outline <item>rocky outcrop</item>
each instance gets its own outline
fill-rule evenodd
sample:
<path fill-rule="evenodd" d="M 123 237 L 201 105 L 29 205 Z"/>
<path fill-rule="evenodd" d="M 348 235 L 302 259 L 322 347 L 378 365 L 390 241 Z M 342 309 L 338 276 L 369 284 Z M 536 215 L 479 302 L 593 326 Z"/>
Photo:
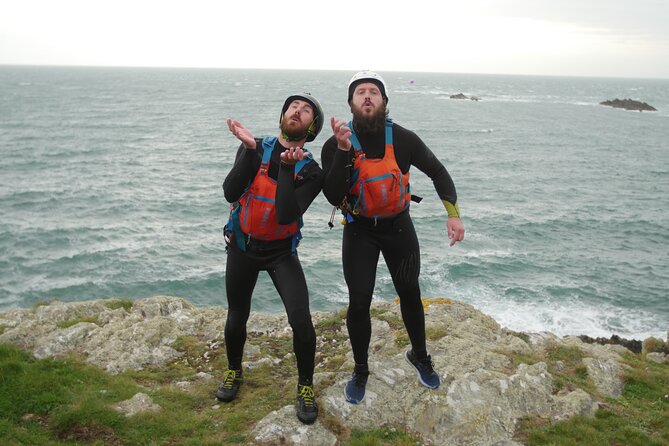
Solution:
<path fill-rule="evenodd" d="M 480 99 L 479 97 L 475 96 L 467 96 L 462 93 L 457 93 L 459 94 L 454 94 L 449 96 L 450 99 L 457 99 L 461 100 L 465 99 L 469 99 L 473 101 L 479 101 Z"/>
<path fill-rule="evenodd" d="M 631 99 L 619 99 L 617 98 L 613 100 L 607 100 L 600 103 L 600 105 L 609 106 L 616 108 L 621 108 L 627 110 L 640 111 L 657 111 L 657 109 L 644 102 L 639 101 Z"/>
<path fill-rule="evenodd" d="M 621 354 L 627 350 L 619 345 L 588 344 L 576 337 L 561 338 L 549 333 L 521 334 L 505 330 L 494 320 L 469 305 L 444 299 L 425 302 L 428 347 L 443 381 L 440 389 L 430 390 L 420 386 L 413 368 L 403 359 L 408 343 L 397 303 L 373 303 L 373 335 L 370 345 L 370 376 L 365 400 L 359 406 L 344 402 L 343 386 L 354 367 L 342 317 L 327 313 L 314 313 L 318 341 L 315 383 L 321 414 L 314 426 L 304 426 L 295 419 L 293 406 L 286 406 L 270 413 L 256 425 L 252 435 L 256 444 L 336 444 L 338 432 L 355 427 L 364 429 L 401 426 L 419 435 L 427 442 L 444 445 L 514 445 L 515 424 L 524 417 L 541 417 L 548 420 L 561 420 L 577 415 L 592 416 L 598 408 L 598 400 L 619 395 L 623 384 Z M 13 309 L 0 314 L 0 343 L 12 343 L 30 350 L 38 358 L 55 357 L 75 353 L 111 373 L 157 366 L 182 359 L 177 340 L 183 337 L 197 338 L 207 351 L 200 357 L 205 364 L 210 351 L 224 346 L 223 333 L 226 311 L 222 308 L 197 308 L 182 298 L 159 296 L 135 301 L 130 309 L 119 308 L 110 300 L 70 303 L 57 302 L 34 309 Z M 290 339 L 292 334 L 284 315 L 265 315 L 253 313 L 246 328 L 250 339 L 260 337 Z M 244 369 L 251 370 L 263 364 L 272 367 L 285 361 L 295 364 L 292 355 L 281 357 L 263 355 L 258 347 L 249 343 L 245 353 Z M 568 373 L 570 367 L 585 370 L 596 392 L 557 386 L 556 375 Z M 144 394 L 118 407 L 132 407 L 126 413 L 135 413 L 134 402 L 143 410 L 159 410 Z M 191 380 L 220 379 L 223 371 L 208 368 Z M 185 392 L 190 391 L 190 380 L 172 383 Z"/>

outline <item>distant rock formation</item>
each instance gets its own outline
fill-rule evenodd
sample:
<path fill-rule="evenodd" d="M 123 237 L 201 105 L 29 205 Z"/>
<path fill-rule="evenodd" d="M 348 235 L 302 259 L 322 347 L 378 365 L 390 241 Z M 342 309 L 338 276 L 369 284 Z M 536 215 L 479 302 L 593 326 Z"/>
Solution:
<path fill-rule="evenodd" d="M 609 106 L 616 108 L 621 108 L 627 110 L 640 111 L 657 111 L 657 109 L 644 102 L 638 101 L 631 99 L 617 99 L 600 102 L 600 105 Z"/>
<path fill-rule="evenodd" d="M 562 420 L 576 415 L 593 416 L 599 405 L 596 397 L 581 389 L 565 389 L 555 393 L 556 374 L 566 367 L 564 361 L 551 360 L 547 352 L 568 348 L 578 353 L 576 363 L 586 370 L 588 379 L 601 395 L 614 398 L 619 396 L 623 385 L 623 353 L 630 351 L 620 345 L 589 344 L 574 336 L 561 338 L 549 333 L 528 334 L 511 332 L 472 306 L 447 299 L 425 299 L 428 348 L 443 382 L 438 390 L 428 390 L 420 385 L 413 370 L 403 358 L 408 345 L 398 304 L 389 302 L 372 304 L 372 338 L 370 344 L 370 374 L 365 401 L 358 406 L 345 402 L 342 389 L 354 366 L 344 318 L 334 313 L 313 312 L 317 335 L 315 386 L 323 417 L 329 421 L 304 427 L 295 419 L 292 405 L 270 413 L 257 424 L 252 433 L 255 444 L 275 443 L 283 437 L 287 444 L 336 445 L 338 425 L 368 429 L 386 426 L 404 426 L 436 445 L 516 445 L 514 433 L 519 419 L 538 416 L 550 420 Z M 223 332 L 227 311 L 221 307 L 199 308 L 182 298 L 158 296 L 134 301 L 130 308 L 118 308 L 113 299 L 69 303 L 57 302 L 31 309 L 12 309 L 0 313 L 0 343 L 11 343 L 32 351 L 37 358 L 57 357 L 73 353 L 83 356 L 86 361 L 113 374 L 166 364 L 183 357 L 175 341 L 184 336 L 196 338 L 207 348 L 202 358 L 202 375 L 219 380 L 223 372 L 210 364 L 208 358 L 224 348 Z M 294 360 L 292 356 L 276 357 L 263 352 L 251 341 L 262 336 L 289 340 L 292 334 L 285 315 L 269 315 L 253 312 L 248 324 L 249 341 L 245 350 L 244 369 L 251 370 L 259 364 L 278 364 Z M 143 410 L 159 410 L 152 402 L 140 395 Z M 178 382 L 173 384 L 188 392 L 188 383 Z M 513 358 L 537 358 L 527 363 Z M 658 354 L 658 362 L 667 360 L 667 356 Z"/>
<path fill-rule="evenodd" d="M 459 94 L 450 95 L 450 99 L 469 99 L 473 101 L 479 101 L 480 99 L 479 97 L 475 96 L 468 97 L 462 93 L 457 93 Z"/>

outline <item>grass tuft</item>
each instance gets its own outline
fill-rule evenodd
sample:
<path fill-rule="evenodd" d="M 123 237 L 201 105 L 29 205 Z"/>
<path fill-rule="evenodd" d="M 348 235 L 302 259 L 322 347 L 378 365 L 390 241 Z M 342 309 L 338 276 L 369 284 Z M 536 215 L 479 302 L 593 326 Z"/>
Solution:
<path fill-rule="evenodd" d="M 126 312 L 130 312 L 134 304 L 132 300 L 126 299 L 116 299 L 105 302 L 105 306 L 111 310 L 115 310 L 119 308 L 123 308 Z"/>
<path fill-rule="evenodd" d="M 71 327 L 79 323 L 90 323 L 99 324 L 97 317 L 80 317 L 82 318 L 77 318 L 57 323 L 56 326 L 59 328 L 63 329 Z"/>

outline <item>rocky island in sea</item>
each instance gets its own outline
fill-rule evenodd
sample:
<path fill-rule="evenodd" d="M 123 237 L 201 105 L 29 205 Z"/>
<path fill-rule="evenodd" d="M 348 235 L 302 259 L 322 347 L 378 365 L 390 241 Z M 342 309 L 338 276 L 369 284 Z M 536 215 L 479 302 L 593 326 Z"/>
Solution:
<path fill-rule="evenodd" d="M 591 417 L 621 394 L 624 385 L 625 355 L 632 354 L 623 346 L 583 342 L 578 336 L 559 337 L 549 333 L 518 333 L 502 328 L 496 321 L 470 305 L 446 299 L 425 299 L 427 344 L 443 384 L 437 391 L 423 388 L 403 356 L 409 345 L 397 302 L 373 303 L 372 308 L 372 337 L 370 345 L 370 375 L 366 398 L 359 406 L 345 402 L 342 388 L 354 367 L 344 319 L 345 311 L 335 313 L 315 312 L 313 316 L 317 337 L 315 388 L 321 412 L 317 423 L 306 427 L 295 418 L 293 404 L 256 408 L 263 411 L 247 430 L 245 440 L 253 444 L 336 445 L 354 428 L 366 429 L 401 428 L 411 432 L 425 444 L 454 445 L 520 445 L 515 435 L 520 420 L 536 417 L 551 423 L 576 416 Z M 37 358 L 59 358 L 76 357 L 115 376 L 128 371 L 160 369 L 173 365 L 175 372 L 157 386 L 145 386 L 130 399 L 114 402 L 114 408 L 130 418 L 142 413 L 160 413 L 162 407 L 153 400 L 164 391 L 190 393 L 195 400 L 204 400 L 199 409 L 210 419 L 248 403 L 255 385 L 260 395 L 270 390 L 256 382 L 266 379 L 293 398 L 295 382 L 292 337 L 286 316 L 252 313 L 247 326 L 248 337 L 244 360 L 245 381 L 239 399 L 227 406 L 214 400 L 214 392 L 225 370 L 224 326 L 227 312 L 223 307 L 200 308 L 179 297 L 158 296 L 134 301 L 111 299 L 65 303 L 58 301 L 28 309 L 13 309 L 0 313 L 0 344 L 11 344 L 31 352 Z M 667 363 L 665 352 L 641 352 L 649 363 Z M 583 380 L 586 390 L 572 384 Z"/>
<path fill-rule="evenodd" d="M 466 96 L 466 95 L 462 93 L 457 93 L 459 94 L 454 94 L 449 96 L 450 99 L 456 99 L 461 100 L 468 99 L 474 101 L 479 101 L 480 99 L 479 97 L 475 96 Z"/>
<path fill-rule="evenodd" d="M 657 109 L 647 103 L 631 99 L 619 99 L 617 98 L 613 100 L 607 100 L 600 103 L 600 105 L 609 106 L 615 108 L 621 108 L 626 110 L 639 111 L 657 111 Z"/>

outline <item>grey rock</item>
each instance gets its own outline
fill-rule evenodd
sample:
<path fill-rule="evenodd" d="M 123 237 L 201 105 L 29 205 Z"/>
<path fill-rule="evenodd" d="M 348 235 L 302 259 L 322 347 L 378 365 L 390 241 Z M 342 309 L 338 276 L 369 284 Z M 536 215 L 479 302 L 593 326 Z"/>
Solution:
<path fill-rule="evenodd" d="M 143 412 L 157 412 L 161 410 L 160 406 L 154 403 L 151 397 L 143 393 L 136 393 L 133 397 L 118 404 L 115 408 L 118 412 L 123 413 L 128 418 Z"/>
<path fill-rule="evenodd" d="M 80 349 L 95 330 L 99 329 L 97 324 L 86 322 L 82 322 L 65 329 L 57 329 L 51 332 L 44 337 L 36 340 L 33 353 L 35 357 L 40 359 L 50 357 L 60 356 Z"/>
<path fill-rule="evenodd" d="M 668 355 L 658 352 L 652 352 L 646 354 L 646 358 L 651 361 L 662 364 L 662 363 L 666 363 L 668 359 Z"/>
<path fill-rule="evenodd" d="M 587 369 L 588 375 L 592 380 L 598 390 L 604 395 L 616 398 L 621 395 L 624 383 L 622 379 L 623 369 L 620 364 L 613 359 L 601 359 L 588 357 L 583 359 L 583 363 Z"/>
<path fill-rule="evenodd" d="M 575 415 L 590 417 L 594 416 L 599 406 L 597 402 L 593 400 L 589 394 L 581 389 L 577 389 L 564 395 L 558 395 L 555 399 L 555 405 L 552 410 L 553 414 L 553 420 L 558 421 L 568 419 Z"/>
<path fill-rule="evenodd" d="M 334 446 L 338 443 L 335 435 L 324 427 L 318 419 L 311 425 L 306 425 L 302 423 L 297 419 L 294 406 L 284 406 L 282 409 L 272 412 L 261 420 L 256 426 L 251 434 L 253 444 L 260 445 L 274 445 L 279 444 L 283 445 Z"/>

